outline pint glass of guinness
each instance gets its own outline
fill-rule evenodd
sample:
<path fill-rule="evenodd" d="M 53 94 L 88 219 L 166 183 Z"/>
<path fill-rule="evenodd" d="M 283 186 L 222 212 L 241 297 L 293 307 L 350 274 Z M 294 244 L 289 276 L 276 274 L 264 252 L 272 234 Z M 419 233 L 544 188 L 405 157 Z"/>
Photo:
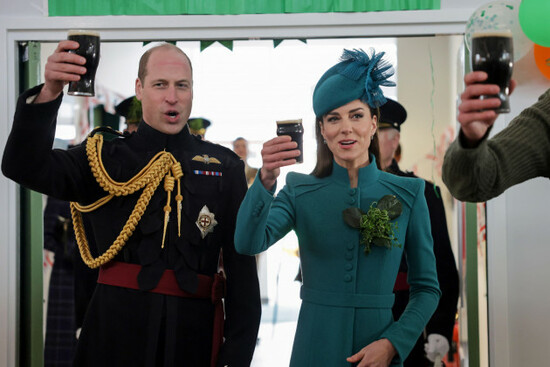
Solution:
<path fill-rule="evenodd" d="M 95 96 L 95 75 L 99 63 L 100 51 L 100 37 L 98 32 L 87 30 L 70 30 L 68 33 L 68 39 L 79 43 L 78 49 L 69 51 L 78 54 L 86 59 L 86 63 L 84 66 L 86 69 L 86 73 L 80 77 L 80 81 L 71 82 L 69 83 L 68 94 L 78 96 Z"/>
<path fill-rule="evenodd" d="M 501 105 L 494 110 L 498 113 L 506 113 L 510 112 L 509 94 L 509 89 L 513 68 L 513 46 L 512 35 L 510 31 L 501 31 L 497 32 L 485 32 L 475 33 L 472 35 L 471 56 L 471 65 L 473 71 L 483 71 L 487 73 L 488 77 L 484 84 L 497 84 L 500 88 L 500 92 L 496 95 L 482 95 L 479 99 L 498 98 L 501 100 Z"/>
<path fill-rule="evenodd" d="M 278 136 L 285 135 L 289 135 L 293 141 L 297 142 L 297 148 L 300 152 L 299 156 L 295 158 L 297 163 L 303 163 L 303 127 L 301 118 L 296 120 L 287 120 L 277 121 L 277 130 L 276 132 Z"/>

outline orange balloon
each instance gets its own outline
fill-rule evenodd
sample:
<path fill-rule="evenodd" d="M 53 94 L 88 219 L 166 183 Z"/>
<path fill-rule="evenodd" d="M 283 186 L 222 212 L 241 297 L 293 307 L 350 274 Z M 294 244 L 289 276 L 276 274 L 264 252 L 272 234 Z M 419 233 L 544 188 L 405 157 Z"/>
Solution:
<path fill-rule="evenodd" d="M 534 55 L 537 67 L 544 76 L 548 79 L 550 79 L 550 47 L 545 47 L 535 44 L 534 47 Z"/>

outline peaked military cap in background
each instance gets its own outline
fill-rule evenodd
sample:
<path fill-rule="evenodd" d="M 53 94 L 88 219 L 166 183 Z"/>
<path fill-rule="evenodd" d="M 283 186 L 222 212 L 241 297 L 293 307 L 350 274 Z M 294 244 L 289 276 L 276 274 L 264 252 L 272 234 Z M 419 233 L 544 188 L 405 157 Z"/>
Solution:
<path fill-rule="evenodd" d="M 387 79 L 394 74 L 393 66 L 387 61 L 382 59 L 384 52 L 376 53 L 374 49 L 370 49 L 370 55 L 360 49 L 349 50 L 345 49 L 338 63 L 325 72 L 316 85 L 313 95 L 313 108 L 316 116 L 321 117 L 327 113 L 352 101 L 359 99 L 365 103 L 371 108 L 376 108 L 384 104 L 386 100 L 380 86 L 395 86 L 394 82 Z"/>
<path fill-rule="evenodd" d="M 207 127 L 208 128 L 211 124 L 211 123 L 208 119 L 202 118 L 190 118 L 188 121 L 188 125 L 191 133 L 195 135 L 199 135 L 204 136 Z"/>
<path fill-rule="evenodd" d="M 389 128 L 393 128 L 400 131 L 400 127 L 402 123 L 404 123 L 407 117 L 407 113 L 404 107 L 398 102 L 391 99 L 387 98 L 387 102 L 380 107 L 379 129 Z"/>
<path fill-rule="evenodd" d="M 135 95 L 124 100 L 115 106 L 115 110 L 118 115 L 125 117 L 126 121 L 126 124 L 139 124 L 142 118 L 142 110 L 141 103 L 136 97 Z"/>

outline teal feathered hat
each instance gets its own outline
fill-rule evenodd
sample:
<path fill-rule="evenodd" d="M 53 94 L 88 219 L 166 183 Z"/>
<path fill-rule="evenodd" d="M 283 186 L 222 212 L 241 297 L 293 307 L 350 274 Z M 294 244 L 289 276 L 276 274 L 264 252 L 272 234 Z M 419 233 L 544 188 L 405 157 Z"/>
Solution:
<path fill-rule="evenodd" d="M 313 95 L 313 108 L 316 116 L 321 117 L 327 113 L 354 100 L 359 99 L 366 103 L 371 108 L 377 108 L 384 104 L 386 100 L 380 86 L 395 86 L 394 82 L 387 79 L 394 74 L 393 66 L 387 61 L 382 59 L 384 52 L 376 53 L 372 48 L 369 55 L 361 49 L 349 50 L 345 49 L 338 63 L 325 72 L 316 85 Z"/>

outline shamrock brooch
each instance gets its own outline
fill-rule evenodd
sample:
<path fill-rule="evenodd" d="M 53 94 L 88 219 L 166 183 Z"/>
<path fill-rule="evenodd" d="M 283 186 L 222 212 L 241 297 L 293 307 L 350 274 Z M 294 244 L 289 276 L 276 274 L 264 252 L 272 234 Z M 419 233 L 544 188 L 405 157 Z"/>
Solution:
<path fill-rule="evenodd" d="M 397 247 L 401 247 L 395 236 L 395 232 L 397 229 L 397 222 L 392 223 L 391 221 L 399 216 L 402 211 L 402 203 L 393 195 L 385 195 L 377 202 L 373 202 L 366 214 L 358 208 L 353 207 L 343 210 L 343 218 L 346 223 L 353 228 L 359 229 L 361 236 L 361 244 L 364 245 L 364 251 L 366 255 L 370 254 L 372 245 L 381 246 L 391 249 L 392 245 Z"/>

